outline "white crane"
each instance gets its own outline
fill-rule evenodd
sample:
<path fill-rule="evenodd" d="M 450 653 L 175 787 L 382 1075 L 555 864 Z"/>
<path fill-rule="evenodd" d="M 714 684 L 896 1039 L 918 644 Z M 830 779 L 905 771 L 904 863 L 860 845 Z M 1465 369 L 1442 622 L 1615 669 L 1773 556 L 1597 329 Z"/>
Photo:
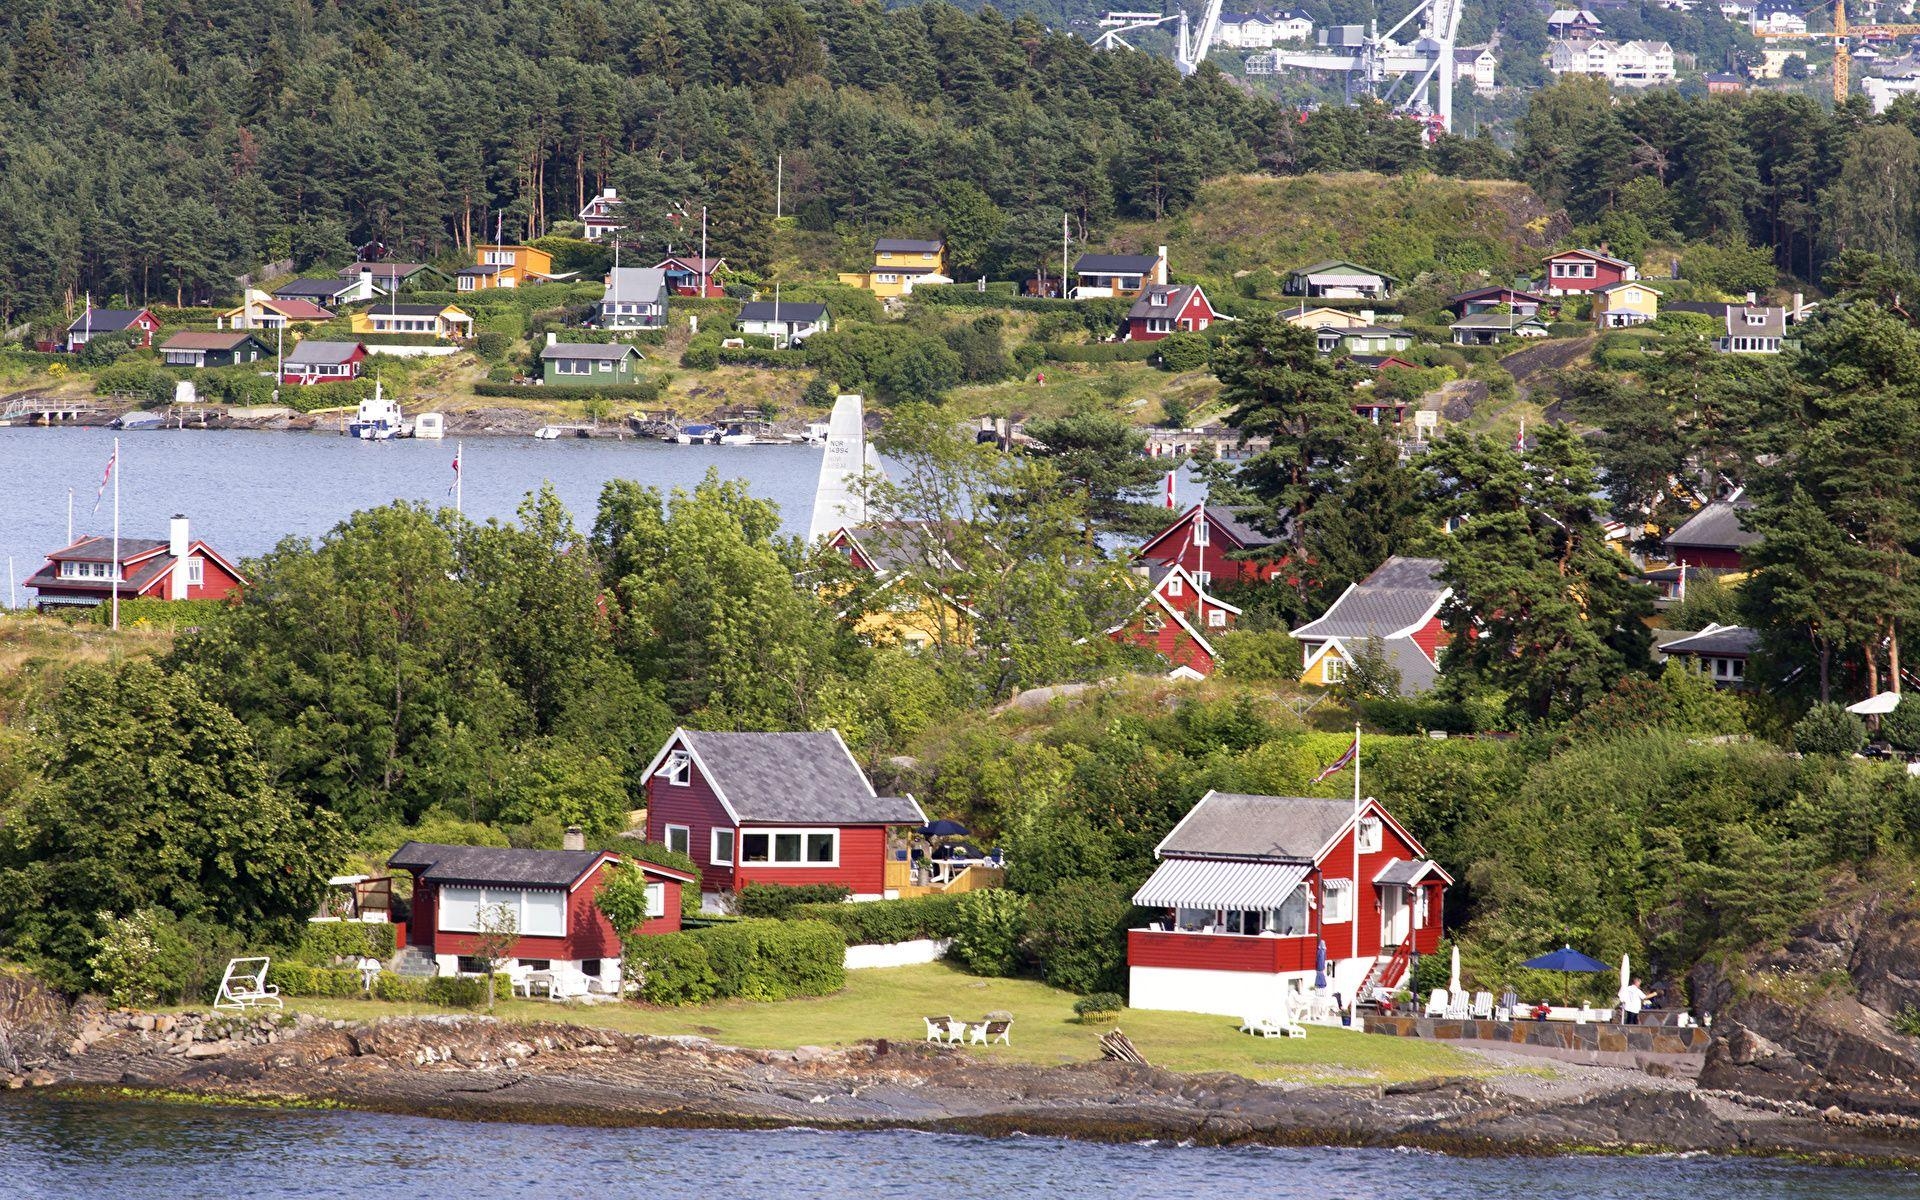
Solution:
<path fill-rule="evenodd" d="M 1463 0 L 1421 0 L 1383 35 L 1376 28 L 1361 36 L 1358 26 L 1335 27 L 1322 31 L 1319 51 L 1300 53 L 1275 51 L 1275 65 L 1347 72 L 1347 94 L 1350 100 L 1357 92 L 1389 100 L 1401 77 L 1417 76 L 1409 91 L 1394 104 L 1395 111 L 1436 116 L 1442 129 L 1451 132 L 1453 123 L 1454 51 L 1463 9 Z M 1407 45 L 1394 41 L 1395 35 L 1417 17 L 1422 18 L 1416 39 Z"/>
<path fill-rule="evenodd" d="M 1123 35 L 1177 21 L 1178 27 L 1175 36 L 1174 62 L 1182 75 L 1192 75 L 1207 57 L 1217 34 L 1223 0 L 1208 0 L 1197 26 L 1190 23 L 1189 15 L 1184 9 L 1170 14 L 1129 11 L 1110 11 L 1103 14 L 1097 24 L 1106 31 L 1094 39 L 1095 46 L 1107 49 L 1122 47 L 1132 48 Z"/>

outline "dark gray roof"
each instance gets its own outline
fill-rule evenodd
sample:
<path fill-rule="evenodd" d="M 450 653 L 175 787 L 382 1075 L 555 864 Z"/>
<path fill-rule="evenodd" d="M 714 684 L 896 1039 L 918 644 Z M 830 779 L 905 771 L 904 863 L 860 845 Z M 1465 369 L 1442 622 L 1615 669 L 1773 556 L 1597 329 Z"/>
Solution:
<path fill-rule="evenodd" d="M 639 351 L 631 345 L 623 343 L 558 343 L 543 347 L 541 354 L 542 360 L 566 360 L 619 361 L 630 355 L 639 356 Z"/>
<path fill-rule="evenodd" d="M 1437 666 L 1410 637 L 1383 641 L 1383 652 L 1387 662 L 1396 672 L 1399 678 L 1400 692 L 1404 695 L 1413 695 L 1429 691 L 1438 680 L 1439 670 Z"/>
<path fill-rule="evenodd" d="M 1315 854 L 1344 828 L 1352 817 L 1352 800 L 1269 796 L 1210 792 L 1158 847 L 1162 855 L 1207 855 L 1312 861 Z"/>
<path fill-rule="evenodd" d="M 1668 311 L 1692 313 L 1720 318 L 1733 306 L 1727 302 L 1687 301 L 1673 301 L 1662 306 Z"/>
<path fill-rule="evenodd" d="M 1148 284 L 1140 293 L 1129 310 L 1129 318 L 1144 318 L 1159 315 L 1177 315 L 1185 309 L 1199 285 L 1174 285 Z M 1157 296 L 1163 296 L 1165 301 L 1156 305 L 1152 300 Z"/>
<path fill-rule="evenodd" d="M 1205 511 L 1207 516 L 1243 547 L 1256 547 L 1276 544 L 1281 538 L 1263 532 L 1248 522 L 1245 517 L 1256 510 L 1247 506 L 1207 505 Z"/>
<path fill-rule="evenodd" d="M 1464 317 L 1452 323 L 1450 329 L 1514 329 L 1528 325 L 1544 328 L 1546 324 L 1537 317 L 1511 313 L 1497 313 L 1485 312 Z"/>
<path fill-rule="evenodd" d="M 1666 654 L 1734 655 L 1743 656 L 1750 655 L 1759 645 L 1759 635 L 1755 630 L 1742 626 L 1709 626 L 1706 630 L 1665 644 L 1659 648 Z"/>
<path fill-rule="evenodd" d="M 1138 273 L 1142 274 L 1153 271 L 1159 260 L 1157 255 L 1084 254 L 1076 261 L 1074 269 L 1076 273 Z"/>
<path fill-rule="evenodd" d="M 411 304 L 396 304 L 392 305 L 382 304 L 369 311 L 369 317 L 388 316 L 406 316 L 410 317 L 439 316 L 451 305 Z"/>
<path fill-rule="evenodd" d="M 68 332 L 112 332 L 127 329 L 146 309 L 126 310 L 96 308 L 87 310 L 68 327 Z"/>
<path fill-rule="evenodd" d="M 484 276 L 498 274 L 502 267 L 496 264 L 477 264 L 461 268 L 456 274 L 462 276 Z"/>
<path fill-rule="evenodd" d="M 883 237 L 875 242 L 875 253 L 938 253 L 943 247 L 944 243 L 938 240 L 892 239 Z"/>
<path fill-rule="evenodd" d="M 602 857 L 602 851 L 540 850 L 436 844 L 408 841 L 389 859 L 389 866 L 413 871 L 421 881 L 437 883 L 495 883 L 545 887 L 568 887 L 588 872 Z"/>
<path fill-rule="evenodd" d="M 1667 546 L 1741 548 L 1757 543 L 1761 536 L 1741 528 L 1739 511 L 1749 506 L 1745 501 L 1714 500 L 1705 505 L 1664 540 Z"/>
<path fill-rule="evenodd" d="M 1396 860 L 1375 876 L 1374 882 L 1378 884 L 1403 885 L 1411 884 L 1433 867 L 1429 860 L 1416 859 L 1414 860 Z"/>
<path fill-rule="evenodd" d="M 924 824 L 927 818 L 912 797 L 878 797 L 835 732 L 703 732 L 681 731 L 710 778 L 741 821 L 769 823 L 839 824 Z"/>
<path fill-rule="evenodd" d="M 1441 560 L 1393 557 L 1360 583 L 1351 586 L 1320 618 L 1293 631 L 1295 638 L 1362 638 L 1374 636 L 1385 638 L 1422 620 L 1444 597 L 1448 589 L 1437 577 L 1444 566 Z"/>
<path fill-rule="evenodd" d="M 273 290 L 272 295 L 279 297 L 318 298 L 333 299 L 352 289 L 358 281 L 357 276 L 353 279 L 295 279 Z"/>
<path fill-rule="evenodd" d="M 79 538 L 74 544 L 48 556 L 56 561 L 107 562 L 113 561 L 113 542 L 108 536 L 97 535 Z M 168 540 L 122 537 L 119 541 L 119 552 L 122 562 L 154 550 L 167 548 L 170 544 Z"/>
<path fill-rule="evenodd" d="M 1786 330 L 1786 310 L 1783 306 L 1738 304 L 1728 306 L 1725 316 L 1726 332 L 1729 337 L 1784 337 Z M 1752 323 L 1754 317 L 1760 318 L 1758 324 Z"/>
<path fill-rule="evenodd" d="M 825 317 L 827 311 L 825 304 L 782 301 L 777 304 L 777 319 L 782 323 L 817 323 Z M 743 304 L 739 319 L 743 321 L 773 322 L 776 318 L 776 303 L 772 301 L 754 301 Z"/>
<path fill-rule="evenodd" d="M 636 303 L 665 301 L 668 285 L 664 269 L 620 267 L 610 271 L 601 303 L 615 301 Z"/>
<path fill-rule="evenodd" d="M 307 340 L 300 343 L 283 358 L 283 366 L 289 368 L 304 365 L 336 365 L 347 362 L 361 348 L 358 342 L 346 342 Z"/>

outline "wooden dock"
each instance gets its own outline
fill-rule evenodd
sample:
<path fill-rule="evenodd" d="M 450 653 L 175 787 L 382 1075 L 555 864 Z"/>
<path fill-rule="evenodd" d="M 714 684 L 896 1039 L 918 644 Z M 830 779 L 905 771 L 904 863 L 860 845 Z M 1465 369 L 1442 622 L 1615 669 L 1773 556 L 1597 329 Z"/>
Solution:
<path fill-rule="evenodd" d="M 86 418 L 99 418 L 106 411 L 92 400 L 21 396 L 8 401 L 0 410 L 0 426 L 53 425 L 78 423 Z"/>

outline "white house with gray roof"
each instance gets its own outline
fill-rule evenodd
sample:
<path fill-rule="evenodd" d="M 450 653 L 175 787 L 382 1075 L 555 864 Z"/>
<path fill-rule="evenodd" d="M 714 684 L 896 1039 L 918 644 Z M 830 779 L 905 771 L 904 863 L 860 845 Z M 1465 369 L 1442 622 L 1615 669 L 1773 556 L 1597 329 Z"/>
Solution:
<path fill-rule="evenodd" d="M 1135 905 L 1160 912 L 1156 919 L 1128 933 L 1129 1007 L 1255 1018 L 1304 1013 L 1315 993 L 1337 1009 L 1408 979 L 1416 955 L 1437 952 L 1449 875 L 1429 858 L 1422 844 L 1377 801 L 1209 792 L 1174 827 L 1155 849 L 1156 869 L 1132 896 Z"/>
<path fill-rule="evenodd" d="M 1389 665 L 1398 670 L 1402 694 L 1416 694 L 1432 687 L 1439 673 L 1439 654 L 1447 636 L 1441 613 L 1453 590 L 1442 580 L 1445 563 L 1436 559 L 1393 556 L 1364 579 L 1349 586 L 1321 617 L 1292 631 L 1303 648 L 1302 682 L 1330 686 L 1341 682 L 1360 656 L 1376 639 Z"/>
<path fill-rule="evenodd" d="M 666 272 L 658 268 L 616 267 L 606 277 L 602 300 L 596 310 L 592 324 L 605 329 L 638 330 L 663 328 L 668 318 L 668 288 Z"/>

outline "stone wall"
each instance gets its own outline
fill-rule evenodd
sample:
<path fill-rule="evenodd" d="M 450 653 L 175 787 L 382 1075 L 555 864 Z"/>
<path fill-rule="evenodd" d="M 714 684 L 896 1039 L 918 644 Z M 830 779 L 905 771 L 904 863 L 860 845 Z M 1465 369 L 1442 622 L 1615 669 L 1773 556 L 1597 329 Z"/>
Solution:
<path fill-rule="evenodd" d="M 1443 1040 L 1467 1040 L 1577 1052 L 1682 1054 L 1703 1054 L 1711 1038 L 1708 1030 L 1698 1027 L 1676 1027 L 1521 1020 L 1513 1021 L 1432 1019 L 1407 1016 L 1369 1016 L 1364 1019 L 1365 1032 Z"/>

